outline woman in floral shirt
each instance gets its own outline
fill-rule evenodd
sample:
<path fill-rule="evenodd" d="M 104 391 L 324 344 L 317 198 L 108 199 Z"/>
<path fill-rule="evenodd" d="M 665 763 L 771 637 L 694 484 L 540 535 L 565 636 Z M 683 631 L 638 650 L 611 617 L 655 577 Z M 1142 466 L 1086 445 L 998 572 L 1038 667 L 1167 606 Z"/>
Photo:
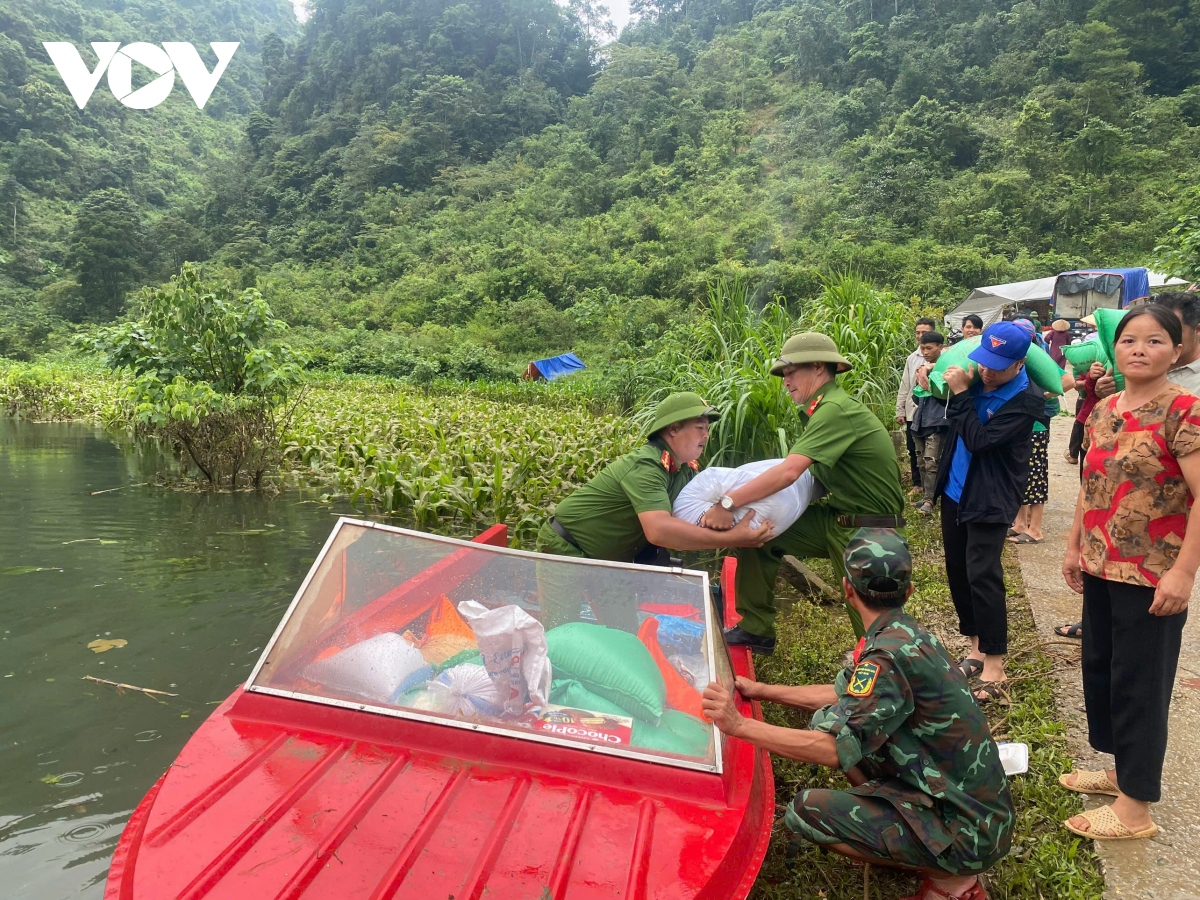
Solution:
<path fill-rule="evenodd" d="M 1182 350 L 1180 319 L 1172 311 L 1152 305 L 1131 310 L 1121 321 L 1115 335 L 1116 364 L 1125 377 L 1125 391 L 1098 402 L 1086 425 L 1083 481 L 1062 572 L 1070 588 L 1083 594 L 1083 677 L 1090 743 L 1095 750 L 1115 755 L 1115 769 L 1097 772 L 1077 771 L 1059 777 L 1070 790 L 1113 795 L 1117 800 L 1066 821 L 1065 826 L 1076 834 L 1101 840 L 1150 837 L 1159 830 L 1150 818 L 1149 804 L 1160 799 L 1169 707 L 1189 600 L 1200 561 L 1200 527 L 1188 528 L 1194 498 L 1200 487 L 1200 423 L 1200 399 L 1168 381 L 1166 375 Z"/>

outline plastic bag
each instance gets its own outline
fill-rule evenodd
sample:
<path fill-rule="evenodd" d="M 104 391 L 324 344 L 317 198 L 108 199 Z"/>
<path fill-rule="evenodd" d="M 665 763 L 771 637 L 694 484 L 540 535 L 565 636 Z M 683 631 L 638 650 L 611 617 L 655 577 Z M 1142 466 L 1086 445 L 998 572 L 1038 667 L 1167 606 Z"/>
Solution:
<path fill-rule="evenodd" d="M 551 681 L 551 668 L 543 625 L 514 604 L 490 609 L 474 601 L 466 601 L 458 605 L 458 611 L 471 627 L 475 635 L 485 668 L 495 687 L 506 715 L 518 715 L 524 712 L 526 702 L 544 706 L 548 700 Z"/>
<path fill-rule="evenodd" d="M 464 664 L 445 670 L 428 683 L 425 692 L 414 699 L 411 705 L 416 709 L 437 712 L 458 717 L 474 717 L 479 716 L 498 717 L 503 712 L 495 684 L 484 667 L 480 665 Z"/>
<path fill-rule="evenodd" d="M 783 460 L 775 459 L 749 463 L 738 468 L 710 467 L 697 474 L 682 490 L 673 505 L 672 515 L 692 524 L 699 524 L 701 516 L 725 494 L 745 484 Z M 803 514 L 812 499 L 814 482 L 812 474 L 806 471 L 789 487 L 735 511 L 735 522 L 739 521 L 752 509 L 755 513 L 754 527 L 758 527 L 764 519 L 772 522 L 776 534 L 786 530 Z"/>
<path fill-rule="evenodd" d="M 420 651 L 398 634 L 387 632 L 354 645 L 328 658 L 311 663 L 304 670 L 303 677 L 335 691 L 351 694 L 369 700 L 387 702 L 409 676 L 428 665 Z"/>
<path fill-rule="evenodd" d="M 697 654 L 702 652 L 705 628 L 701 622 L 670 615 L 658 615 L 659 625 L 657 636 L 660 645 L 665 653 Z"/>

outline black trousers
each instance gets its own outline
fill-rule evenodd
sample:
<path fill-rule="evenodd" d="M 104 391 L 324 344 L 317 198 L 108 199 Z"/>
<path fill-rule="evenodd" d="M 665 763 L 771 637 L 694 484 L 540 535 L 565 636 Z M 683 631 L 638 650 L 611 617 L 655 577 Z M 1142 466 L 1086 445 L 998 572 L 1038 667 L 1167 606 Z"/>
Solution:
<path fill-rule="evenodd" d="M 958 523 L 958 505 L 947 496 L 942 495 L 942 531 L 948 583 L 959 620 L 960 633 L 969 637 L 979 637 L 979 650 L 988 656 L 1007 653 L 1007 610 L 1002 555 L 1009 524 Z"/>
<path fill-rule="evenodd" d="M 1091 746 L 1097 751 L 1112 754 L 1116 760 L 1117 780 L 1123 794 L 1146 803 L 1160 801 L 1161 778 L 1167 744 L 1169 708 L 1187 611 L 1166 618 L 1149 614 L 1155 588 L 1112 581 L 1084 574 L 1083 637 L 1082 660 L 1084 694 Z"/>
<path fill-rule="evenodd" d="M 1085 429 L 1084 423 L 1077 421 L 1073 423 L 1069 441 L 1068 454 L 1073 458 L 1077 458 L 1081 455 Z"/>
<path fill-rule="evenodd" d="M 920 465 L 920 461 L 913 435 L 911 422 L 906 422 L 905 430 L 906 440 L 906 444 L 910 460 L 912 483 L 914 487 L 920 487 L 922 484 L 922 477 Z"/>

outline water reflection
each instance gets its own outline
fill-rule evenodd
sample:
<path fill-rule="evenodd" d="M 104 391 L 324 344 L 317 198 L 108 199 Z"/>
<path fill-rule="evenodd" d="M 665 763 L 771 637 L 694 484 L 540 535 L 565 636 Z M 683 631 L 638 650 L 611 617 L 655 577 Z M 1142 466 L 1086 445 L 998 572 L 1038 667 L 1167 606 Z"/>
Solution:
<path fill-rule="evenodd" d="M 330 509 L 293 493 L 281 495 L 188 493 L 155 487 L 155 475 L 167 463 L 151 448 L 116 445 L 104 432 L 78 425 L 36 425 L 0 419 L 0 736 L 0 882 L 5 896 L 100 899 L 110 857 L 129 813 L 216 704 L 244 680 L 335 521 Z M 83 680 L 84 675 L 179 694 L 175 697 L 146 694 Z M 95 653 L 87 645 L 99 639 L 127 642 Z"/>

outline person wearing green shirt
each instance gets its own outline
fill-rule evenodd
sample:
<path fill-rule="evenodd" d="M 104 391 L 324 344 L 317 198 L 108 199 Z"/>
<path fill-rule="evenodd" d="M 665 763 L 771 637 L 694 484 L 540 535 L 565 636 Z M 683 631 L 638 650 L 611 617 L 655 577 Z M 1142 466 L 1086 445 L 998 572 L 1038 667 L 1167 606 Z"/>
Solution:
<path fill-rule="evenodd" d="M 848 395 L 836 382 L 836 376 L 853 368 L 829 337 L 816 333 L 802 333 L 789 338 L 770 374 L 780 378 L 799 411 L 803 430 L 784 461 L 728 494 L 706 512 L 700 524 L 715 529 L 731 527 L 735 510 L 784 489 L 809 469 L 825 493 L 823 502 L 813 503 L 791 527 L 759 548 L 739 550 L 736 585 L 737 610 L 743 619 L 725 633 L 728 644 L 746 646 L 764 655 L 774 651 L 774 584 L 783 556 L 829 558 L 838 576 L 844 576 L 842 558 L 851 536 L 858 527 L 903 528 L 904 496 L 895 448 L 888 430 L 866 406 Z M 846 608 L 857 637 L 864 634 L 861 616 L 851 605 Z"/>
<path fill-rule="evenodd" d="M 749 516 L 734 529 L 717 531 L 691 524 L 670 515 L 674 501 L 699 468 L 697 462 L 708 440 L 710 423 L 721 414 L 693 392 L 673 393 L 656 406 L 646 443 L 608 465 L 599 474 L 558 503 L 553 517 L 539 528 L 535 548 L 540 553 L 631 563 L 666 564 L 665 550 L 693 550 L 760 546 L 770 535 L 770 522 L 753 529 Z M 636 604 L 617 584 L 603 596 L 581 596 L 566 565 L 540 566 L 538 579 L 543 624 L 547 628 L 577 620 L 582 601 L 587 602 L 603 625 L 633 632 L 637 630 Z"/>

